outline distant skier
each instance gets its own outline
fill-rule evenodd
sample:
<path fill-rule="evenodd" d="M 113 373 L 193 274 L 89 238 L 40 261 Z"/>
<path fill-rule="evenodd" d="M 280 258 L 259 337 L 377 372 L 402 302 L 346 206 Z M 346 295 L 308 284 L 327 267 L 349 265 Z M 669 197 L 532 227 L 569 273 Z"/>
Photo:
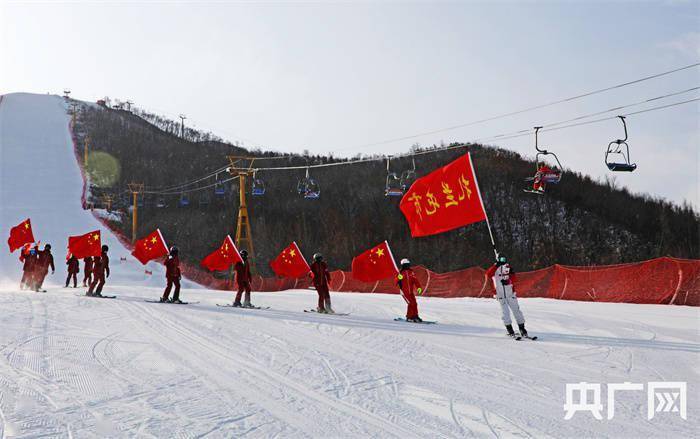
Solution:
<path fill-rule="evenodd" d="M 335 313 L 331 306 L 331 302 L 329 290 L 329 285 L 331 280 L 331 276 L 326 263 L 323 259 L 323 255 L 320 253 L 315 253 L 313 256 L 314 262 L 310 265 L 312 282 L 318 294 L 318 301 L 317 312 L 334 314 Z"/>
<path fill-rule="evenodd" d="M 252 307 L 251 300 L 251 285 L 252 277 L 250 267 L 248 260 L 248 253 L 245 249 L 240 252 L 242 260 L 238 262 L 233 266 L 236 273 L 236 281 L 238 288 L 236 296 L 233 305 L 235 307 Z M 243 304 L 241 302 L 241 297 L 244 292 L 245 294 Z"/>
<path fill-rule="evenodd" d="M 84 270 L 83 287 L 87 287 L 91 284 L 92 280 L 92 274 L 94 262 L 92 257 L 87 257 L 83 259 L 84 265 Z"/>
<path fill-rule="evenodd" d="M 179 265 L 179 250 L 176 246 L 172 246 L 169 251 L 169 254 L 164 262 L 166 269 L 166 278 L 167 284 L 162 297 L 161 297 L 160 302 L 168 302 L 180 304 L 182 303 L 179 298 L 181 273 Z M 172 299 L 169 299 L 169 295 L 174 285 L 174 290 Z"/>
<path fill-rule="evenodd" d="M 419 323 L 423 321 L 419 316 L 415 292 L 419 295 L 422 295 L 423 290 L 420 283 L 411 267 L 411 262 L 405 258 L 401 260 L 401 266 L 399 274 L 396 277 L 396 282 L 400 289 L 401 294 L 407 304 L 406 321 L 411 322 Z"/>
<path fill-rule="evenodd" d="M 79 261 L 74 255 L 70 254 L 66 262 L 68 274 L 65 285 L 66 289 L 68 286 L 72 277 L 73 283 L 73 288 L 77 288 L 77 275 L 79 272 Z"/>
<path fill-rule="evenodd" d="M 37 262 L 37 247 L 27 244 L 22 248 L 19 260 L 23 263 L 23 275 L 20 284 L 20 289 L 30 289 L 34 290 L 35 271 Z"/>
<path fill-rule="evenodd" d="M 102 297 L 101 292 L 110 273 L 108 251 L 109 249 L 107 245 L 102 245 L 101 252 L 101 256 L 93 257 L 92 281 L 86 295 L 89 296 L 93 296 Z"/>
<path fill-rule="evenodd" d="M 502 312 L 502 319 L 507 331 L 507 335 L 515 338 L 516 335 L 513 329 L 510 313 L 512 312 L 518 325 L 520 333 L 524 338 L 528 336 L 525 326 L 525 319 L 520 309 L 514 288 L 513 283 L 516 279 L 515 273 L 508 264 L 505 256 L 499 255 L 495 264 L 486 271 L 485 276 L 492 279 L 496 293 L 496 297 L 500 305 Z"/>
<path fill-rule="evenodd" d="M 45 292 L 47 291 L 42 289 L 43 283 L 48 273 L 49 267 L 51 268 L 52 275 L 55 274 L 54 258 L 51 252 L 51 244 L 46 244 L 43 251 L 37 251 L 37 261 L 35 269 L 35 277 L 36 275 L 34 290 L 38 292 Z"/>

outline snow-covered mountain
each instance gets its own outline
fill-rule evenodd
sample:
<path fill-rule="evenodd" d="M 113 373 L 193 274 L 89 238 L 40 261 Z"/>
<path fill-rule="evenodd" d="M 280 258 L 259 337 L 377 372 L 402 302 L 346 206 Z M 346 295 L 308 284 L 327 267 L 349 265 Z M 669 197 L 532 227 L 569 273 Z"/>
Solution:
<path fill-rule="evenodd" d="M 49 276 L 46 293 L 19 291 L 20 265 L 15 254 L 0 250 L 0 427 L 2 438 L 19 437 L 334 437 L 429 438 L 464 437 L 495 438 L 572 437 L 695 437 L 700 427 L 700 347 L 697 328 L 700 310 L 694 307 L 573 302 L 538 299 L 520 300 L 529 329 L 540 341 L 515 341 L 504 336 L 498 304 L 491 299 L 459 299 L 417 298 L 422 318 L 440 321 L 435 325 L 419 325 L 392 321 L 406 311 L 399 295 L 333 294 L 334 308 L 350 315 L 333 316 L 302 312 L 316 303 L 316 292 L 253 293 L 253 301 L 271 309 L 249 310 L 216 307 L 216 303 L 231 302 L 231 293 L 184 287 L 182 297 L 195 303 L 180 306 L 144 302 L 161 294 L 164 278 L 159 264 L 151 263 L 152 277 L 81 203 L 83 181 L 73 150 L 64 101 L 56 96 L 11 94 L 0 100 L 0 229 L 5 236 L 10 227 L 31 216 L 36 238 L 52 244 L 58 265 L 55 276 Z M 76 297 L 82 290 L 61 288 L 65 277 L 64 253 L 67 237 L 99 228 L 111 250 L 114 267 L 104 292 L 118 296 L 116 300 Z M 566 383 L 601 383 L 602 420 L 582 411 L 565 421 Z M 661 396 L 661 412 L 647 419 L 649 381 L 687 382 L 687 421 L 676 411 L 664 411 L 672 394 Z M 643 390 L 616 391 L 614 419 L 607 419 L 609 383 L 641 383 Z"/>

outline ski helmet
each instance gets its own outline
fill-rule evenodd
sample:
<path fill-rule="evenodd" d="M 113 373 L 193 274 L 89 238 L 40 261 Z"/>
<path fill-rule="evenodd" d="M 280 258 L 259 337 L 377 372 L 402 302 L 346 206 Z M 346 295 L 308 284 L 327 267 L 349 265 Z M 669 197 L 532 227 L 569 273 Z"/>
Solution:
<path fill-rule="evenodd" d="M 179 251 L 178 247 L 173 245 L 168 252 L 173 255 L 177 255 L 179 252 Z"/>
<path fill-rule="evenodd" d="M 500 265 L 506 264 L 507 263 L 507 259 L 505 255 L 499 255 L 497 259 L 497 263 Z"/>
<path fill-rule="evenodd" d="M 400 262 L 401 265 L 410 265 L 411 263 L 409 259 L 405 258 L 403 258 Z"/>
<path fill-rule="evenodd" d="M 106 245 L 102 245 L 101 249 L 103 253 L 104 252 L 108 252 L 109 251 L 109 247 Z"/>
<path fill-rule="evenodd" d="M 319 261 L 323 259 L 323 255 L 320 253 L 316 253 L 313 255 L 313 259 L 316 261 Z"/>
<path fill-rule="evenodd" d="M 248 256 L 248 251 L 246 250 L 241 250 L 240 252 L 240 256 L 244 259 L 246 259 Z"/>
<path fill-rule="evenodd" d="M 51 245 L 50 244 L 46 244 L 44 248 L 45 250 L 49 250 L 51 249 Z"/>

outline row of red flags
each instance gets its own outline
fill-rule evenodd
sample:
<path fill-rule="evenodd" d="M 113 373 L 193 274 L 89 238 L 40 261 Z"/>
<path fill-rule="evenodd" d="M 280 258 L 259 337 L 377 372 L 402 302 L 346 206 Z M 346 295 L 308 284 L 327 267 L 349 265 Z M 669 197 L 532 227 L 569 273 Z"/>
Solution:
<path fill-rule="evenodd" d="M 413 237 L 433 235 L 487 219 L 470 155 L 467 154 L 415 181 L 400 201 L 400 208 L 407 220 Z M 352 276 L 361 281 L 370 282 L 384 279 L 396 274 L 398 270 L 388 242 L 385 241 L 352 259 Z M 296 278 L 306 275 L 311 270 L 296 242 L 291 242 L 269 265 L 278 276 Z M 231 237 L 227 235 L 220 247 L 202 260 L 200 265 L 211 271 L 225 271 L 242 258 Z M 161 231 L 157 229 L 146 237 L 136 242 L 131 254 L 143 263 L 169 255 L 168 247 Z M 101 255 L 101 232 L 97 230 L 83 235 L 69 237 L 68 252 L 77 258 Z M 35 242 L 29 218 L 11 229 L 8 243 L 11 253 L 26 244 Z"/>

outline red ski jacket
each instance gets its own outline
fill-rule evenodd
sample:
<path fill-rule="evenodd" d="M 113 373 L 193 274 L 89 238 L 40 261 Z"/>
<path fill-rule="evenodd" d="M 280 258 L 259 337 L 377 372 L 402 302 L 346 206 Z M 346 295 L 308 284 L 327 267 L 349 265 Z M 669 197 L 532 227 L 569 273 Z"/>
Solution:
<path fill-rule="evenodd" d="M 39 271 L 44 272 L 48 272 L 48 269 L 50 266 L 52 271 L 55 271 L 54 260 L 50 250 L 44 250 L 38 252 L 37 263 L 37 267 Z"/>
<path fill-rule="evenodd" d="M 93 270 L 94 262 L 92 257 L 87 257 L 83 259 L 84 263 L 84 269 L 85 273 L 91 273 Z"/>
<path fill-rule="evenodd" d="M 419 288 L 421 288 L 421 285 L 415 274 L 411 268 L 407 268 L 401 270 L 399 274 L 396 277 L 396 282 L 401 290 L 405 295 L 410 294 L 415 294 L 415 291 Z M 402 279 L 399 278 L 401 275 Z"/>
<path fill-rule="evenodd" d="M 166 278 L 171 280 L 175 280 L 181 278 L 181 273 L 179 265 L 179 256 L 168 256 L 164 263 L 166 267 Z"/>
<path fill-rule="evenodd" d="M 106 253 L 103 252 L 100 257 L 94 257 L 93 262 L 94 260 L 92 271 L 96 276 L 103 276 L 106 274 L 107 278 L 110 274 L 109 263 L 109 259 Z"/>
<path fill-rule="evenodd" d="M 238 285 L 240 285 L 251 282 L 252 278 L 249 262 L 242 262 L 240 261 L 235 264 L 234 268 L 236 273 L 236 281 Z"/>
<path fill-rule="evenodd" d="M 72 256 L 66 261 L 66 262 L 68 273 L 79 273 L 79 263 L 78 259 Z"/>
<path fill-rule="evenodd" d="M 312 278 L 312 282 L 316 288 L 328 288 L 331 280 L 331 275 L 329 271 L 326 263 L 322 261 L 314 261 L 310 266 Z"/>

